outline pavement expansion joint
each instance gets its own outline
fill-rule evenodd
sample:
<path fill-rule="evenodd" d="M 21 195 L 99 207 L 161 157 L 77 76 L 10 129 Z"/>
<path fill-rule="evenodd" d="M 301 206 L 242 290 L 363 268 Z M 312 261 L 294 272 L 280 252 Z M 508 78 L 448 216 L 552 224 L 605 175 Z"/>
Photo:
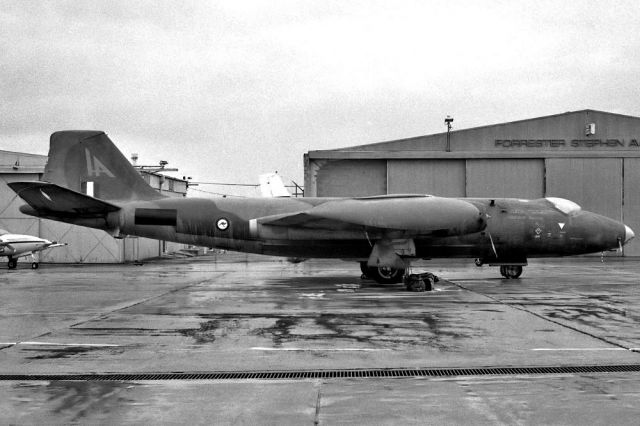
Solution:
<path fill-rule="evenodd" d="M 621 349 L 627 350 L 634 353 L 638 352 L 636 348 L 628 347 L 619 343 L 598 335 L 589 332 L 574 326 L 569 325 L 560 321 L 555 320 L 548 317 L 532 311 L 526 308 L 524 305 L 516 303 L 511 303 L 490 295 L 474 290 L 463 285 L 452 281 L 448 281 L 454 285 L 462 289 L 479 295 L 487 298 L 495 302 L 523 312 L 527 313 L 543 320 L 590 337 L 599 340 L 604 343 L 614 346 Z"/>

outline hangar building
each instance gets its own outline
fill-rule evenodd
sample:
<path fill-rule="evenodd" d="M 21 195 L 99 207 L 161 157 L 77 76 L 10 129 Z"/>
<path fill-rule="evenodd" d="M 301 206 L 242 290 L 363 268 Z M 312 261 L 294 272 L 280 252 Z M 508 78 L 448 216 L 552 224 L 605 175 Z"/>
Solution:
<path fill-rule="evenodd" d="M 309 151 L 305 156 L 305 196 L 362 196 L 403 193 L 419 193 L 453 197 L 492 197 L 537 198 L 549 196 L 566 198 L 576 202 L 586 209 L 623 222 L 638 232 L 640 228 L 640 118 L 593 110 L 582 110 L 537 118 L 452 131 L 447 145 L 447 132 L 332 150 Z M 640 255 L 640 244 L 636 241 L 625 247 L 625 255 Z"/>
<path fill-rule="evenodd" d="M 40 253 L 40 262 L 73 263 L 117 263 L 144 259 L 154 257 L 186 247 L 181 244 L 135 237 L 129 237 L 122 239 L 114 239 L 104 231 L 23 215 L 18 208 L 25 203 L 5 183 L 17 181 L 41 180 L 48 157 L 47 156 L 0 150 L 0 227 L 12 233 L 34 235 L 53 241 L 66 242 L 67 246 L 44 251 Z M 181 197 L 186 195 L 187 185 L 186 181 L 150 172 L 143 171 L 142 176 L 150 185 L 166 195 Z M 18 260 L 31 262 L 31 257 Z"/>

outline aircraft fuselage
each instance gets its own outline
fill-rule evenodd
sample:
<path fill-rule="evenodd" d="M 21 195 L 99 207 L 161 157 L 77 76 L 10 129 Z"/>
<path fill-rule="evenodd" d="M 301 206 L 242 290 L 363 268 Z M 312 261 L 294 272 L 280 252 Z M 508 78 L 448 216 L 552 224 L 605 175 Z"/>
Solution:
<path fill-rule="evenodd" d="M 239 251 L 282 256 L 319 258 L 367 259 L 371 252 L 370 235 L 364 230 L 335 230 L 262 226 L 253 219 L 302 211 L 335 199 L 326 198 L 192 199 L 167 198 L 153 201 L 121 203 L 121 211 L 108 214 L 108 227 L 124 234 Z M 586 211 L 581 211 L 568 215 L 556 209 L 546 199 L 530 200 L 504 199 L 464 199 L 478 208 L 486 217 L 486 227 L 476 232 L 454 236 L 441 236 L 435 233 L 413 237 L 416 258 L 438 258 L 457 257 L 520 262 L 530 257 L 564 256 L 597 252 L 617 248 L 625 239 L 625 226 L 621 223 L 600 215 Z"/>

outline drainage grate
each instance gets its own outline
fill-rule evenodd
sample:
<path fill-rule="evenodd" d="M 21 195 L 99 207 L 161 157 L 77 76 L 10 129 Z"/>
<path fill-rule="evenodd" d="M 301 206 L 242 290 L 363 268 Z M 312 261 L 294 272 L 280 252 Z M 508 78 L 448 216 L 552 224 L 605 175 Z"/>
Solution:
<path fill-rule="evenodd" d="M 169 372 L 147 373 L 106 373 L 82 374 L 0 374 L 0 380 L 5 381 L 148 381 L 171 380 L 286 380 L 309 379 L 352 378 L 382 378 L 419 377 L 444 377 L 467 376 L 500 375 L 542 375 L 565 374 L 630 372 L 640 372 L 640 365 L 636 364 L 626 365 L 561 366 L 517 367 L 445 368 L 397 369 L 373 369 L 327 370 L 278 371 L 239 371 L 217 372 Z"/>

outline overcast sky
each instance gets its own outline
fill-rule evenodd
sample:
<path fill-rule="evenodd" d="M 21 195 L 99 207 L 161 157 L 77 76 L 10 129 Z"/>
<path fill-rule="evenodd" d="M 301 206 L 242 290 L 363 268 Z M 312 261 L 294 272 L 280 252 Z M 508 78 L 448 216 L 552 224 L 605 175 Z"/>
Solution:
<path fill-rule="evenodd" d="M 640 116 L 640 3 L 636 1 L 346 1 L 204 1 L 49 1 L 1 0 L 0 9 L 0 149 L 47 154 L 49 133 L 65 129 L 104 129 L 127 157 L 137 151 L 143 164 L 157 164 L 161 159 L 198 181 L 257 183 L 257 174 L 278 170 L 282 176 L 302 183 L 304 152 L 444 132 L 443 118 L 450 113 L 455 119 L 454 128 L 465 128 L 589 108 Z M 244 193 L 235 189 L 201 185 L 206 191 Z"/>

